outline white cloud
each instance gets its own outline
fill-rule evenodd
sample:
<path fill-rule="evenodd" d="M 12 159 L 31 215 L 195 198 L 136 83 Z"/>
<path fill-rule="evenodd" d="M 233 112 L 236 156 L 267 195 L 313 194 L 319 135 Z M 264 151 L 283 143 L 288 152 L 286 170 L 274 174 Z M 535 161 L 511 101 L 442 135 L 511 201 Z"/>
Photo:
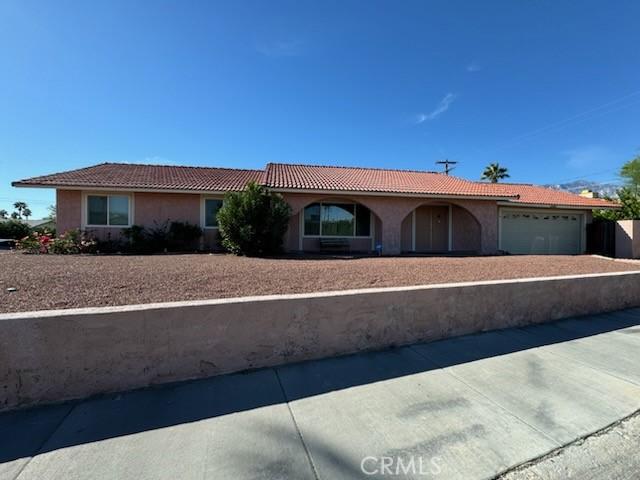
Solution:
<path fill-rule="evenodd" d="M 268 57 L 287 57 L 298 56 L 302 54 L 303 41 L 298 40 L 280 40 L 261 44 L 260 44 L 255 47 L 257 52 Z"/>
<path fill-rule="evenodd" d="M 416 115 L 415 120 L 418 125 L 426 121 L 430 121 L 435 119 L 441 115 L 448 110 L 450 106 L 456 99 L 458 95 L 451 93 L 447 93 L 441 100 L 435 109 L 429 113 L 420 113 Z"/>
<path fill-rule="evenodd" d="M 566 164 L 569 167 L 577 170 L 600 166 L 606 166 L 615 160 L 615 156 L 610 150 L 605 147 L 596 145 L 591 145 L 570 150 L 563 152 L 563 156 L 567 157 Z"/>
<path fill-rule="evenodd" d="M 466 66 L 466 71 L 471 73 L 476 72 L 482 70 L 482 66 L 476 61 L 474 60 Z"/>

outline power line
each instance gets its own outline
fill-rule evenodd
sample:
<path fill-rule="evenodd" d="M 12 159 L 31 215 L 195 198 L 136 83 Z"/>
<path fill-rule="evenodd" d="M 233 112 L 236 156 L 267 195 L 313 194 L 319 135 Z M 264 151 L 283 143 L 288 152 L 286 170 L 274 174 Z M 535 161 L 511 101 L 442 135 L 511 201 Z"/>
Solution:
<path fill-rule="evenodd" d="M 450 167 L 450 165 L 454 165 L 458 163 L 457 161 L 451 161 L 447 159 L 443 160 L 445 161 L 438 161 L 434 162 L 437 164 L 442 164 L 445 166 L 445 170 L 444 174 L 449 175 L 449 172 L 455 168 L 456 167 Z"/>
<path fill-rule="evenodd" d="M 608 169 L 602 171 L 576 176 L 548 182 L 546 183 L 559 183 L 566 182 L 574 180 L 579 180 L 586 179 L 587 177 L 605 174 L 618 171 L 618 169 Z"/>
<path fill-rule="evenodd" d="M 36 204 L 50 205 L 53 202 L 40 199 L 29 198 L 19 197 L 0 197 L 0 201 L 15 202 L 20 201 L 24 201 L 29 203 Z M 54 198 L 53 203 L 55 203 L 55 199 Z"/>
<path fill-rule="evenodd" d="M 634 101 L 625 104 L 614 106 L 623 101 L 640 95 L 640 89 L 626 95 L 589 109 L 564 119 L 524 133 L 513 138 L 507 141 L 490 151 L 497 151 L 517 145 L 523 141 L 530 139 L 551 131 L 557 131 L 570 126 L 604 115 L 609 114 L 636 104 L 640 103 L 640 99 L 634 99 Z M 608 107 L 615 107 L 610 109 Z"/>

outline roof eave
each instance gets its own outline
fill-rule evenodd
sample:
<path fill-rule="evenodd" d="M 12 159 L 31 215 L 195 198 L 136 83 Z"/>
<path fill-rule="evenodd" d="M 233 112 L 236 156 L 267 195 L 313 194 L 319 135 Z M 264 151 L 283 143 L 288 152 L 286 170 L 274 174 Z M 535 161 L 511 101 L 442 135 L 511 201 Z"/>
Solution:
<path fill-rule="evenodd" d="M 459 194 L 416 193 L 373 191 L 369 191 L 329 189 L 312 189 L 290 188 L 274 187 L 266 185 L 271 191 L 279 193 L 298 193 L 303 194 L 334 195 L 365 196 L 379 196 L 400 197 L 453 199 L 497 201 L 501 201 L 518 198 L 517 195 L 490 196 L 482 195 Z"/>
<path fill-rule="evenodd" d="M 157 188 L 132 187 L 112 186 L 75 185 L 64 185 L 58 184 L 54 185 L 36 184 L 31 184 L 20 182 L 12 182 L 12 187 L 23 188 L 42 188 L 68 190 L 83 191 L 133 192 L 148 193 L 175 193 L 194 194 L 217 195 L 223 195 L 228 192 L 242 191 L 242 188 L 231 188 L 223 190 L 191 189 Z"/>
<path fill-rule="evenodd" d="M 559 209 L 593 210 L 616 210 L 622 208 L 622 206 L 618 204 L 604 205 L 592 206 L 594 205 L 577 205 L 555 204 L 532 203 L 524 202 L 515 201 L 499 201 L 498 206 L 508 206 L 512 207 L 515 206 L 527 208 L 527 207 L 534 208 Z"/>

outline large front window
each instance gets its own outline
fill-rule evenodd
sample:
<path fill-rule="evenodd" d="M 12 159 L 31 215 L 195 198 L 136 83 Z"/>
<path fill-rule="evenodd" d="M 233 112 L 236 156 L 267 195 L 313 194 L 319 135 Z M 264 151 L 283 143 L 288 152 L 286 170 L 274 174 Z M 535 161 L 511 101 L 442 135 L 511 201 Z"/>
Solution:
<path fill-rule="evenodd" d="M 218 226 L 217 214 L 219 210 L 222 206 L 223 201 L 220 199 L 205 199 L 204 205 L 205 213 L 205 227 L 210 228 L 217 228 Z"/>
<path fill-rule="evenodd" d="M 304 210 L 304 236 L 351 237 L 369 237 L 371 228 L 371 214 L 369 209 L 361 205 L 350 203 L 316 203 L 308 205 Z"/>
<path fill-rule="evenodd" d="M 129 226 L 129 196 L 123 195 L 87 195 L 87 225 L 92 226 Z"/>

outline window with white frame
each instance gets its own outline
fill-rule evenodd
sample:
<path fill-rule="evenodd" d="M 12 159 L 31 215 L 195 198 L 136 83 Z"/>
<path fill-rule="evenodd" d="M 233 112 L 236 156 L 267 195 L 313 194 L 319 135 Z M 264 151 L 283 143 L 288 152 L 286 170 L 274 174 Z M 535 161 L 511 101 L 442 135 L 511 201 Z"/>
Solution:
<path fill-rule="evenodd" d="M 305 236 L 332 237 L 370 237 L 371 233 L 371 211 L 365 206 L 353 203 L 328 202 L 312 203 L 305 208 L 303 213 L 304 219 L 303 231 Z"/>
<path fill-rule="evenodd" d="M 222 206 L 223 202 L 221 199 L 211 199 L 209 198 L 204 200 L 204 226 L 208 228 L 218 228 L 218 223 L 217 216 L 218 212 Z"/>
<path fill-rule="evenodd" d="M 130 198 L 126 195 L 97 195 L 93 194 L 86 197 L 87 201 L 87 226 L 128 226 L 130 221 Z"/>

